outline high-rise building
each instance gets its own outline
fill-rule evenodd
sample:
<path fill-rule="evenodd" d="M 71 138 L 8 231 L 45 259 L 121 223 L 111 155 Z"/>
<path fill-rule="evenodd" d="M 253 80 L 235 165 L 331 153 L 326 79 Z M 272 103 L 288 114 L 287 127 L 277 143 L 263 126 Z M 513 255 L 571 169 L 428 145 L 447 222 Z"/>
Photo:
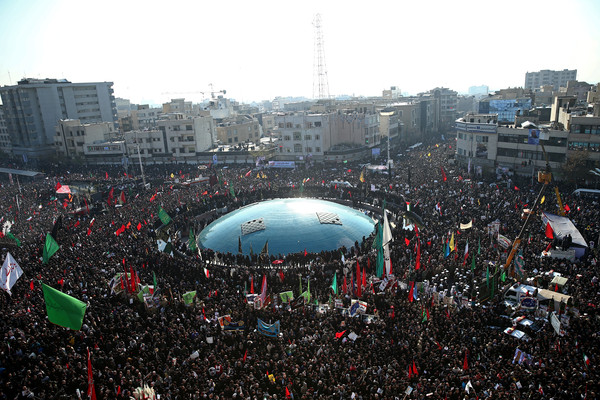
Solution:
<path fill-rule="evenodd" d="M 554 90 L 557 90 L 561 87 L 566 87 L 568 81 L 572 80 L 576 80 L 577 70 L 569 70 L 565 69 L 561 71 L 547 70 L 543 70 L 536 72 L 527 72 L 525 76 L 525 83 L 524 88 L 536 91 L 540 90 L 541 86 L 548 85 L 552 85 Z"/>
<path fill-rule="evenodd" d="M 55 128 L 59 120 L 70 119 L 77 119 L 84 123 L 110 122 L 114 124 L 117 119 L 117 111 L 111 82 L 79 83 L 72 83 L 63 79 L 32 79 L 26 78 L 11 86 L 4 86 L 0 88 L 0 95 L 2 99 L 7 127 L 11 139 L 14 155 L 26 154 L 28 158 L 37 158 L 52 154 L 54 150 Z"/>
<path fill-rule="evenodd" d="M 0 105 L 0 152 L 8 154 L 12 153 L 12 147 L 10 137 L 8 133 L 4 117 L 3 105 Z"/>

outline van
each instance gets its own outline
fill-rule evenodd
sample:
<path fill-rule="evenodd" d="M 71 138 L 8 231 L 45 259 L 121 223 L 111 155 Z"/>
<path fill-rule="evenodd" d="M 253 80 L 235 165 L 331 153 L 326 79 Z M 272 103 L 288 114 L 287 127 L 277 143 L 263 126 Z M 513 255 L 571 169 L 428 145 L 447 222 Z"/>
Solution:
<path fill-rule="evenodd" d="M 522 304 L 522 300 L 528 298 L 534 301 L 528 303 L 535 303 L 548 306 L 552 310 L 557 310 L 560 308 L 560 304 L 571 305 L 573 304 L 572 297 L 561 293 L 550 290 L 542 289 L 529 285 L 516 283 L 504 291 L 504 299 L 507 304 L 513 307 L 525 306 Z"/>

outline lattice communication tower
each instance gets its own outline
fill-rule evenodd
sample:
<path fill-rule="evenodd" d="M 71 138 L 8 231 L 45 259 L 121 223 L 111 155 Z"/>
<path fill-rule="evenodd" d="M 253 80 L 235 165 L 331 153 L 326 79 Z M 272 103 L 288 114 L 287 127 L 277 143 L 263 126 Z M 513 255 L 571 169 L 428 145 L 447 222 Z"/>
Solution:
<path fill-rule="evenodd" d="M 322 28 L 321 18 L 320 14 L 316 14 L 313 23 L 315 30 L 314 62 L 313 89 L 313 98 L 322 99 L 330 99 L 327 71 L 325 59 L 324 42 Z"/>

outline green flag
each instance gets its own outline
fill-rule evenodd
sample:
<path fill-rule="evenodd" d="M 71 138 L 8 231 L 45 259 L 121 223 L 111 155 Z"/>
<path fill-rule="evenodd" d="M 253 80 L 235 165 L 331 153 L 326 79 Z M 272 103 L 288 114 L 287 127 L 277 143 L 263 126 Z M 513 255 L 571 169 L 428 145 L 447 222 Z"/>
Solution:
<path fill-rule="evenodd" d="M 284 292 L 281 292 L 280 295 L 282 302 L 286 303 L 294 299 L 293 292 L 294 291 L 288 291 Z"/>
<path fill-rule="evenodd" d="M 183 294 L 183 297 L 182 295 L 185 304 L 188 305 L 192 304 L 194 299 L 196 295 L 196 291 L 191 291 Z"/>
<path fill-rule="evenodd" d="M 502 283 L 503 281 L 503 284 L 506 280 L 506 273 L 507 272 L 503 271 L 501 276 L 500 278 Z"/>
<path fill-rule="evenodd" d="M 480 238 L 478 238 L 478 247 L 477 254 L 480 255 L 481 253 Z"/>
<path fill-rule="evenodd" d="M 310 276 L 308 279 L 307 286 L 307 290 L 310 295 Z"/>
<path fill-rule="evenodd" d="M 376 242 L 377 240 L 377 253 L 376 276 L 380 279 L 383 275 L 384 262 L 383 247 L 383 228 L 381 223 L 378 223 L 378 228 Z"/>
<path fill-rule="evenodd" d="M 303 293 L 302 284 L 302 277 L 303 276 L 299 275 L 299 294 L 301 295 Z"/>
<path fill-rule="evenodd" d="M 12 232 L 8 232 L 5 236 L 15 241 L 18 247 L 21 247 L 21 243 L 19 239 L 16 238 Z"/>
<path fill-rule="evenodd" d="M 299 190 L 299 191 L 302 196 L 304 189 L 304 182 L 301 182 Z"/>
<path fill-rule="evenodd" d="M 171 218 L 163 208 L 159 205 L 158 215 L 162 223 L 162 224 L 167 225 L 171 222 Z"/>
<path fill-rule="evenodd" d="M 59 246 L 53 237 L 52 237 L 49 232 L 46 237 L 45 246 L 44 244 L 43 253 L 43 264 L 47 264 L 49 259 L 53 255 L 58 251 L 59 247 Z"/>
<path fill-rule="evenodd" d="M 153 272 L 153 279 L 154 291 L 155 293 L 158 289 L 158 285 L 156 276 L 154 270 Z"/>
<path fill-rule="evenodd" d="M 190 227 L 189 237 L 188 242 L 188 248 L 193 251 L 195 251 L 197 250 L 196 239 L 192 228 Z"/>
<path fill-rule="evenodd" d="M 308 305 L 309 301 L 310 303 L 311 295 L 309 291 L 305 291 L 299 296 L 305 298 L 305 301 Z"/>
<path fill-rule="evenodd" d="M 336 295 L 338 294 L 337 281 L 337 271 L 334 275 L 333 281 L 331 287 Z"/>
<path fill-rule="evenodd" d="M 234 188 L 232 183 L 229 183 L 229 189 L 230 195 L 234 198 L 236 198 L 236 196 Z"/>
<path fill-rule="evenodd" d="M 474 271 L 475 267 L 475 260 L 474 253 L 472 256 L 471 271 Z"/>
<path fill-rule="evenodd" d="M 69 328 L 75 330 L 80 330 L 82 325 L 87 305 L 83 302 L 75 298 L 42 283 L 42 287 L 48 318 L 50 322 L 60 326 Z"/>
<path fill-rule="evenodd" d="M 423 308 L 422 317 L 423 315 L 422 322 L 426 322 L 428 319 L 427 313 L 425 309 L 424 310 Z"/>
<path fill-rule="evenodd" d="M 150 289 L 148 285 L 143 285 L 145 286 L 141 286 L 140 291 L 139 291 L 137 296 L 139 301 L 143 303 L 144 301 L 144 295 L 150 295 Z"/>

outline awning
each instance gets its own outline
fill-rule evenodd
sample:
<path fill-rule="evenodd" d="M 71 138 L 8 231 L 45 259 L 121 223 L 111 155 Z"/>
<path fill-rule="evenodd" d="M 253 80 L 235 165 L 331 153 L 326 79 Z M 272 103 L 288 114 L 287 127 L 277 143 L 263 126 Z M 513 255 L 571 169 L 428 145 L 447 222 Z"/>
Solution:
<path fill-rule="evenodd" d="M 555 285 L 564 286 L 568 280 L 568 278 L 565 278 L 561 276 L 555 276 L 551 282 L 552 285 Z"/>
<path fill-rule="evenodd" d="M 574 225 L 569 218 L 556 215 L 544 212 L 542 212 L 542 220 L 545 227 L 549 223 L 554 233 L 554 237 L 560 240 L 567 236 L 567 235 L 571 235 L 572 239 L 572 244 L 577 246 L 588 247 L 588 246 L 581 234 Z"/>

